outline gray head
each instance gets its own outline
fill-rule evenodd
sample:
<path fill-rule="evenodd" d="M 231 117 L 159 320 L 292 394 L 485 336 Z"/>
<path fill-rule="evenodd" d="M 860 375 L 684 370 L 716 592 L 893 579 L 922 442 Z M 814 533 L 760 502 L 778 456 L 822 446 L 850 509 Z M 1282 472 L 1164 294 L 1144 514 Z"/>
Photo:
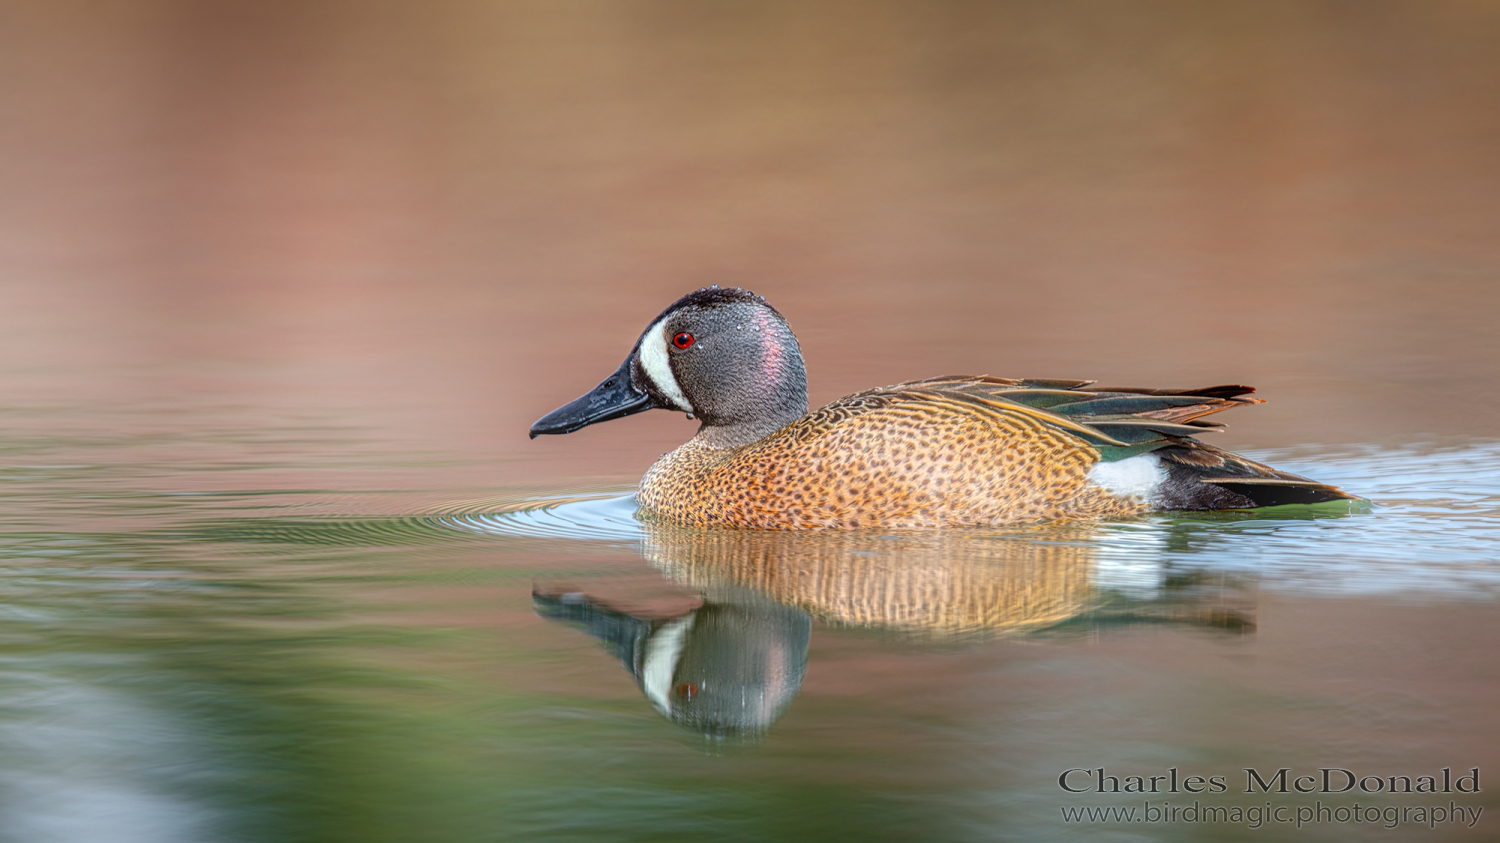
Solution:
<path fill-rule="evenodd" d="M 708 287 L 681 297 L 652 321 L 618 371 L 587 394 L 543 417 L 531 427 L 531 435 L 572 432 L 585 426 L 653 408 L 680 410 L 703 421 L 703 436 L 710 444 L 727 447 L 757 440 L 807 413 L 806 378 L 799 345 L 782 315 L 757 295 L 739 288 Z"/>

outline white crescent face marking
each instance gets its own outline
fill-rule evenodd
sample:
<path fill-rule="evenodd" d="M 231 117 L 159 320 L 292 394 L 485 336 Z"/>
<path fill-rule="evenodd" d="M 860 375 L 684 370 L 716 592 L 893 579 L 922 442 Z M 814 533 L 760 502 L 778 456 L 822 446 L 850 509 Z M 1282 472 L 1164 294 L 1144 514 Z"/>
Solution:
<path fill-rule="evenodd" d="M 1116 495 L 1150 500 L 1161 483 L 1166 479 L 1167 473 L 1160 463 L 1160 457 L 1148 453 L 1113 462 L 1100 462 L 1091 467 L 1087 474 L 1088 480 L 1095 485 L 1103 488 Z"/>
<path fill-rule="evenodd" d="M 647 330 L 641 342 L 640 357 L 643 368 L 646 374 L 661 393 L 680 410 L 690 413 L 696 412 L 683 393 L 671 370 L 668 357 L 668 339 L 666 335 L 666 319 L 662 319 Z"/>
<path fill-rule="evenodd" d="M 686 617 L 671 621 L 655 632 L 646 642 L 646 650 L 641 676 L 643 690 L 654 705 L 665 715 L 670 716 L 671 706 L 669 694 L 675 669 L 686 642 L 686 636 L 692 628 L 696 617 L 695 613 Z"/>

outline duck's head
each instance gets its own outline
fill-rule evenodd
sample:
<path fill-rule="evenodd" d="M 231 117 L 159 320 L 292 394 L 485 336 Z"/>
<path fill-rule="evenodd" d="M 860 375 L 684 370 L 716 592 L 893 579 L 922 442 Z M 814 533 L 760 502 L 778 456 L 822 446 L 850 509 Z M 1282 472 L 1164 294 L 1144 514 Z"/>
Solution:
<path fill-rule="evenodd" d="M 545 415 L 530 427 L 530 436 L 571 433 L 586 426 L 655 408 L 681 411 L 700 420 L 711 444 L 726 446 L 755 441 L 807 413 L 805 370 L 798 342 L 783 317 L 761 297 L 740 288 L 714 287 L 703 288 L 680 298 L 650 323 L 618 370 L 581 397 Z"/>

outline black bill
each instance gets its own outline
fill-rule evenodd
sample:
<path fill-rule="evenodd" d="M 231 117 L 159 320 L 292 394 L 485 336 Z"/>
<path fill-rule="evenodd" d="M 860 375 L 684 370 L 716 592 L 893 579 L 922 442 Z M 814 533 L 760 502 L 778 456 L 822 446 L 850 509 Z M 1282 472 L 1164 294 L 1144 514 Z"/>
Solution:
<path fill-rule="evenodd" d="M 583 396 L 548 413 L 530 427 L 530 438 L 545 434 L 568 434 L 591 424 L 616 419 L 657 407 L 651 396 L 635 387 L 632 382 L 631 367 L 633 357 L 628 357 L 617 371 Z"/>

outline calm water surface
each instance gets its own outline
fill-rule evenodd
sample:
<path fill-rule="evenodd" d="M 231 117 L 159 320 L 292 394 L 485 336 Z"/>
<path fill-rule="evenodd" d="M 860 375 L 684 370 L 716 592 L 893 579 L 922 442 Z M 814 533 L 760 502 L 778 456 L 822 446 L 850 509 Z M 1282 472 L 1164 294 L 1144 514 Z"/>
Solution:
<path fill-rule="evenodd" d="M 1213 803 L 1254 808 L 1266 799 L 1242 794 L 1243 767 L 1345 767 L 1366 775 L 1421 775 L 1495 761 L 1493 642 L 1500 637 L 1500 442 L 1477 440 L 1424 448 L 1303 448 L 1255 455 L 1367 494 L 1371 503 L 1002 530 L 788 535 L 685 530 L 639 518 L 625 485 L 469 489 L 267 488 L 264 479 L 292 463 L 333 476 L 431 471 L 430 455 L 367 457 L 329 451 L 347 430 L 198 430 L 199 445 L 235 456 L 162 468 L 135 460 L 154 443 L 132 438 L 65 439 L 40 432 L 6 448 L 0 675 L 0 790 L 8 839 L 271 840 L 302 839 L 1044 839 L 1082 833 L 1063 824 L 1061 807 L 1139 804 L 1140 798 L 1063 793 L 1056 778 L 1074 766 L 1124 775 L 1226 775 L 1232 788 Z M 1179 823 L 1150 829 L 1164 839 L 1251 839 L 1276 831 Z M 1355 838 L 1360 828 L 1332 823 L 1299 831 L 1310 839 Z M 1483 832 L 1407 827 L 1391 836 L 1419 840 Z M 1429 797 L 1376 795 L 1366 805 L 1425 805 Z M 1494 811 L 1490 789 L 1457 801 Z M 1085 832 L 1111 840 L 1133 829 L 1100 825 Z M 191 474 L 214 491 L 170 488 Z M 1286 795 L 1276 804 L 1313 805 L 1313 798 Z"/>

